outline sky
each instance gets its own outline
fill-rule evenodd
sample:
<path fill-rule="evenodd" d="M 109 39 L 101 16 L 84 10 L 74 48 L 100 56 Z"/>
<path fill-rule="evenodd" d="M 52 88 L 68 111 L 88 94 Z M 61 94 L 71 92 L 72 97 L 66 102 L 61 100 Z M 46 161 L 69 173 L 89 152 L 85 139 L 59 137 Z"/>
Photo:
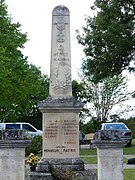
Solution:
<path fill-rule="evenodd" d="M 16 0 L 12 1 L 10 0 L 6 0 L 6 4 L 8 5 L 8 12 L 11 16 L 13 18 L 13 22 L 20 22 L 22 30 L 22 32 L 27 32 L 29 41 L 25 44 L 25 49 L 23 49 L 23 54 L 27 56 L 28 56 L 28 61 L 38 67 L 41 67 L 41 71 L 46 74 L 50 75 L 50 64 L 51 42 L 51 35 L 52 15 L 52 11 L 55 7 L 59 5 L 63 5 L 67 7 L 69 9 L 70 13 L 70 29 L 71 49 L 71 65 L 72 79 L 78 79 L 78 71 L 81 65 L 82 58 L 84 57 L 83 49 L 82 45 L 78 44 L 76 37 L 76 32 L 75 32 L 77 29 L 82 30 L 82 26 L 85 25 L 85 15 L 92 15 L 93 13 L 90 8 L 91 5 L 93 5 L 94 0 L 78 0 L 80 1 L 72 0 L 56 0 L 58 1 L 52 0 L 40 0 L 36 1 L 32 0 Z"/>
<path fill-rule="evenodd" d="M 85 15 L 93 16 L 93 12 L 90 8 L 93 4 L 95 0 L 78 0 L 80 1 L 72 0 L 40 0 L 36 1 L 32 0 L 6 0 L 6 4 L 8 5 L 8 12 L 11 16 L 13 18 L 13 22 L 20 22 L 22 31 L 23 33 L 27 32 L 28 37 L 29 41 L 25 44 L 25 48 L 23 50 L 24 55 L 28 56 L 28 62 L 40 67 L 42 72 L 50 76 L 50 66 L 51 44 L 51 36 L 52 16 L 52 12 L 55 7 L 59 5 L 64 5 L 69 9 L 70 13 L 70 27 L 71 49 L 71 65 L 72 79 L 78 80 L 78 72 L 81 65 L 82 59 L 84 56 L 83 50 L 83 46 L 78 43 L 76 37 L 76 31 L 78 28 L 82 32 L 82 26 L 85 25 Z M 129 79 L 128 86 L 129 91 L 135 91 L 134 74 L 128 75 Z M 135 100 L 132 100 L 126 104 L 135 104 Z"/>

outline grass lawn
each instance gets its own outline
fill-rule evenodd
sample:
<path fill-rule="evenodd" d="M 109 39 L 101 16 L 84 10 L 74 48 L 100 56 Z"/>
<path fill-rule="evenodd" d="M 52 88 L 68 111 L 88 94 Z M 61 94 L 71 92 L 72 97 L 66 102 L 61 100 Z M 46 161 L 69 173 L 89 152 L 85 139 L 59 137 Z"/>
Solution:
<path fill-rule="evenodd" d="M 123 150 L 124 155 L 128 155 L 135 154 L 135 139 L 133 139 L 132 142 L 132 146 L 128 147 L 125 147 Z"/>
<path fill-rule="evenodd" d="M 97 155 L 97 150 L 95 149 L 81 149 L 80 152 L 80 156 L 86 156 L 93 155 Z"/>
<path fill-rule="evenodd" d="M 124 180 L 135 180 L 135 170 L 133 169 L 124 169 Z M 97 169 L 93 169 L 93 171 L 97 174 L 98 174 Z"/>
<path fill-rule="evenodd" d="M 95 156 L 91 157 L 93 156 L 89 157 L 81 157 L 81 160 L 86 164 L 97 164 L 97 157 Z"/>
<path fill-rule="evenodd" d="M 124 172 L 124 180 L 135 180 L 135 169 L 125 169 Z"/>

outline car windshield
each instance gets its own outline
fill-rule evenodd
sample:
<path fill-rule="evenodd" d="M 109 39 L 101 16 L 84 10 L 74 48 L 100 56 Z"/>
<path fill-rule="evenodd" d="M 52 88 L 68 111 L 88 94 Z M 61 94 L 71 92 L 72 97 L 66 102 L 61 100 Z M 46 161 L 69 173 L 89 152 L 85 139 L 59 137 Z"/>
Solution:
<path fill-rule="evenodd" d="M 127 127 L 123 124 L 106 124 L 105 127 L 106 130 L 116 130 L 123 129 L 127 129 Z"/>

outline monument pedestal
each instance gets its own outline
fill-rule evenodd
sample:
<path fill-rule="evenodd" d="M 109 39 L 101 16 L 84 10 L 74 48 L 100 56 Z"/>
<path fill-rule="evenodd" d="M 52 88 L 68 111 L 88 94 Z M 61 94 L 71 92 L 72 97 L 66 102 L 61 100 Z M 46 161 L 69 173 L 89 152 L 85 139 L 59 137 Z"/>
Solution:
<path fill-rule="evenodd" d="M 39 103 L 39 108 L 43 115 L 43 155 L 37 167 L 37 171 L 40 172 L 48 172 L 48 164 L 50 164 L 55 168 L 59 168 L 65 170 L 83 171 L 84 169 L 84 165 L 83 161 L 79 158 L 79 113 L 82 108 L 83 104 L 79 101 L 75 100 L 75 98 L 71 96 L 67 97 L 50 97 L 50 95 L 47 99 Z"/>
<path fill-rule="evenodd" d="M 24 135 L 22 130 L 19 130 L 9 129 L 7 130 L 1 130 L 0 133 L 1 137 L 2 135 L 2 140 L 0 140 L 0 179 L 7 180 L 24 180 L 25 176 L 25 149 L 30 142 L 31 141 L 25 140 L 24 139 Z"/>
<path fill-rule="evenodd" d="M 126 141 L 120 139 L 120 131 L 114 130 L 102 130 L 100 131 L 95 133 L 95 140 L 93 140 L 94 145 L 97 147 L 97 151 L 98 167 L 98 180 L 105 180 L 109 179 L 114 180 L 123 180 L 123 149 L 127 143 Z"/>

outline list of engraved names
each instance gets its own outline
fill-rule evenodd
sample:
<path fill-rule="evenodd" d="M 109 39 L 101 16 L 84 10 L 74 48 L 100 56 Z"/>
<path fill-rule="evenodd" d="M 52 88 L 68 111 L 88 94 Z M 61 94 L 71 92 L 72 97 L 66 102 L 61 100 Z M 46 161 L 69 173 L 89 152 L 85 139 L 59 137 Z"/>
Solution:
<path fill-rule="evenodd" d="M 58 143 L 54 145 L 56 146 L 52 148 L 54 149 L 48 147 L 47 149 L 47 146 L 44 150 L 44 152 L 59 152 L 60 154 L 68 152 L 76 152 L 76 146 L 78 142 L 75 140 L 77 140 L 78 132 L 78 123 L 76 119 L 71 119 L 73 120 L 66 119 L 62 120 L 58 119 L 60 120 L 51 120 L 46 123 L 45 131 L 44 136 L 46 142 L 49 141 L 54 141 Z"/>

